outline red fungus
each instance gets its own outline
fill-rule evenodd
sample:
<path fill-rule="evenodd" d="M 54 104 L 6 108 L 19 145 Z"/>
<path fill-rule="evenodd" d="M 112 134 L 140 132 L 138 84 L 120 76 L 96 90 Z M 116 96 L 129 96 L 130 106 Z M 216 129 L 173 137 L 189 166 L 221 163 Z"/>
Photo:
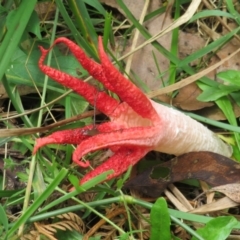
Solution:
<path fill-rule="evenodd" d="M 101 149 L 109 148 L 113 151 L 113 155 L 106 161 L 94 170 L 87 174 L 80 180 L 80 184 L 85 182 L 103 172 L 111 169 L 115 172 L 108 176 L 108 180 L 123 173 L 130 166 L 135 164 L 147 153 L 152 150 L 177 155 L 193 151 L 210 151 L 221 154 L 228 157 L 232 155 L 232 148 L 219 139 L 216 135 L 201 124 L 180 112 L 157 103 L 148 98 L 131 82 L 122 75 L 112 64 L 104 51 L 101 38 L 99 38 L 99 50 L 100 64 L 87 57 L 83 50 L 74 43 L 66 38 L 58 38 L 53 45 L 60 43 L 66 44 L 70 50 L 80 63 L 94 78 L 102 83 L 105 87 L 118 95 L 121 100 L 120 102 L 108 95 L 104 92 L 100 92 L 93 86 L 79 79 L 51 67 L 44 65 L 44 60 L 48 52 L 51 48 L 47 50 L 40 47 L 42 55 L 39 61 L 39 67 L 44 73 L 59 83 L 73 90 L 77 93 L 85 98 L 90 104 L 95 105 L 98 110 L 105 114 L 110 118 L 110 122 L 105 123 L 95 126 L 97 134 L 92 136 L 85 133 L 92 129 L 94 125 L 91 125 L 78 129 L 59 131 L 48 136 L 37 140 L 33 153 L 35 154 L 40 147 L 49 144 L 76 144 L 78 145 L 73 155 L 73 161 L 83 168 L 89 166 L 89 162 L 84 162 L 80 159 L 86 154 Z"/>

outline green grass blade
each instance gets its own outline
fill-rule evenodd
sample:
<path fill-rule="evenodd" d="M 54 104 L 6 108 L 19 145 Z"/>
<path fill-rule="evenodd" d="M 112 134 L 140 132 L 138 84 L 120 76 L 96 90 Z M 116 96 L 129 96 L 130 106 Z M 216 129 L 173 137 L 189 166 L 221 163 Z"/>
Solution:
<path fill-rule="evenodd" d="M 215 102 L 222 111 L 227 119 L 231 125 L 236 126 L 238 126 L 233 108 L 232 104 L 230 100 L 227 96 L 220 98 L 217 100 Z M 236 145 L 233 149 L 234 151 L 233 155 L 239 162 L 240 160 L 240 134 L 236 132 L 234 132 L 235 142 L 236 140 Z"/>
<path fill-rule="evenodd" d="M 46 211 L 51 208 L 73 197 L 82 192 L 84 192 L 89 189 L 105 180 L 110 173 L 112 173 L 112 170 L 105 172 L 92 179 L 80 186 L 78 185 L 78 189 L 69 193 L 68 193 L 61 197 L 53 201 L 46 206 L 40 211 L 41 213 Z M 76 183 L 79 184 L 79 181 L 79 180 L 77 180 L 78 182 Z"/>
<path fill-rule="evenodd" d="M 14 107 L 19 114 L 24 112 L 23 105 L 22 107 L 21 99 L 17 91 L 16 90 L 14 95 L 13 91 L 14 87 L 13 89 L 12 87 L 7 80 L 7 79 L 4 74 L 4 76 L 2 76 L 2 82 L 6 91 L 14 106 Z M 30 120 L 27 115 L 25 115 L 21 117 L 24 122 L 26 126 L 30 127 L 34 127 L 33 126 Z"/>
<path fill-rule="evenodd" d="M 240 27 L 238 27 L 227 34 L 221 37 L 215 41 L 211 43 L 202 49 L 189 56 L 182 60 L 178 67 L 182 67 L 202 57 L 211 52 L 216 50 L 216 48 L 218 48 L 222 46 L 228 42 L 233 36 L 239 32 L 240 28 Z"/>
<path fill-rule="evenodd" d="M 178 44 L 179 32 L 179 28 L 175 28 L 172 32 L 172 37 L 171 48 L 170 52 L 174 55 L 177 56 L 178 54 Z M 170 85 L 174 83 L 175 83 L 176 79 L 176 65 L 174 63 L 170 62 L 169 71 L 169 83 Z M 175 14 L 174 18 L 175 20 L 179 18 L 180 14 L 180 6 L 178 1 L 177 0 L 175 4 L 176 6 L 175 10 Z"/>
<path fill-rule="evenodd" d="M 21 39 L 23 33 L 28 23 L 34 9 L 35 5 L 37 1 L 35 0 L 30 1 L 28 0 L 22 0 L 18 8 L 12 12 L 13 13 L 7 17 L 9 17 L 8 21 L 11 21 L 11 23 L 7 24 L 7 32 L 0 46 L 0 54 L 1 58 L 0 69 L 0 81 L 9 65 L 9 63 Z"/>
<path fill-rule="evenodd" d="M 110 42 L 113 43 L 114 38 L 113 33 L 111 26 L 112 21 L 112 17 L 111 13 L 107 13 L 105 17 L 104 29 L 103 38 L 103 43 L 105 50 L 107 47 L 109 37 L 110 38 Z"/>
<path fill-rule="evenodd" d="M 18 219 L 8 232 L 8 235 L 6 236 L 10 237 L 20 226 L 21 225 L 25 223 L 31 216 L 41 205 L 53 192 L 56 188 L 66 176 L 68 172 L 65 168 L 62 168 L 58 175 L 56 176 L 46 189 L 39 198 L 34 201 L 32 205 L 28 208 L 24 214 L 20 217 Z"/>
<path fill-rule="evenodd" d="M 106 12 L 106 11 L 102 5 L 98 0 L 84 0 L 82 1 L 96 9 L 98 12 L 104 16 L 105 16 Z"/>
<path fill-rule="evenodd" d="M 235 17 L 231 14 L 227 12 L 219 10 L 204 10 L 204 11 L 197 13 L 193 16 L 189 22 L 190 23 L 195 21 L 201 18 L 204 18 L 216 16 L 229 18 L 231 19 Z"/>
<path fill-rule="evenodd" d="M 226 2 L 227 8 L 230 13 L 234 18 L 238 25 L 240 25 L 240 15 L 237 10 L 236 10 L 234 6 L 233 1 L 229 0 L 226 0 Z"/>
<path fill-rule="evenodd" d="M 2 205 L 0 203 L 0 214 L 1 218 L 0 216 L 0 222 L 3 226 L 6 232 L 8 231 L 8 218 L 6 213 Z"/>
<path fill-rule="evenodd" d="M 71 9 L 75 17 L 76 23 L 76 25 L 80 28 L 81 34 L 82 34 L 84 39 L 88 41 L 89 44 L 97 56 L 97 51 L 96 47 L 97 43 L 97 35 L 93 25 L 87 9 L 85 3 L 82 1 L 69 0 L 68 2 Z"/>
<path fill-rule="evenodd" d="M 61 14 L 64 19 L 64 20 L 68 27 L 70 29 L 75 40 L 78 44 L 80 46 L 92 57 L 96 60 L 98 60 L 98 56 L 96 53 L 96 51 L 94 51 L 87 41 L 83 38 L 78 30 L 75 26 L 64 5 L 62 1 L 60 0 L 56 0 L 57 7 L 58 7 Z"/>

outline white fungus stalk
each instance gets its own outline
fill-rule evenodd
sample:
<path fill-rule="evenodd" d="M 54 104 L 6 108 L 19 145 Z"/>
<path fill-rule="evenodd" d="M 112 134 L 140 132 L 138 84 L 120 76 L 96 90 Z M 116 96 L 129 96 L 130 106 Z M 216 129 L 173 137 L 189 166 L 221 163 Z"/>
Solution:
<path fill-rule="evenodd" d="M 152 101 L 153 106 L 158 113 L 161 119 L 162 127 L 163 131 L 160 132 L 160 140 L 158 145 L 155 150 L 161 152 L 172 154 L 177 156 L 186 153 L 194 151 L 209 151 L 213 152 L 229 157 L 232 155 L 232 150 L 231 146 L 225 143 L 214 133 L 200 123 L 181 112 L 171 108 L 162 105 Z"/>

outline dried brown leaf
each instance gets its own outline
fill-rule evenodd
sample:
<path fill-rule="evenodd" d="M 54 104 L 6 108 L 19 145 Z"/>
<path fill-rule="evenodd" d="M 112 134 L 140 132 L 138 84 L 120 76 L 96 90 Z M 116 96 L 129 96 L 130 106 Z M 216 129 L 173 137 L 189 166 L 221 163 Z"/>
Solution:
<path fill-rule="evenodd" d="M 213 105 L 213 106 L 199 110 L 197 113 L 198 114 L 207 118 L 212 119 L 217 121 L 222 120 L 226 120 L 226 117 L 220 109 L 215 105 Z M 235 116 L 238 117 L 240 116 L 240 110 L 239 106 L 235 103 L 232 103 Z"/>
<path fill-rule="evenodd" d="M 202 92 L 199 88 L 196 83 L 192 83 L 180 89 L 178 95 L 173 100 L 173 105 L 180 108 L 184 110 L 193 111 L 191 110 L 196 110 L 208 107 L 213 106 L 213 103 L 211 102 L 201 102 L 197 100 L 197 98 L 200 94 Z"/>
<path fill-rule="evenodd" d="M 21 86 L 17 86 L 17 89 L 20 95 L 21 96 L 22 96 L 32 93 L 36 93 L 36 89 L 34 87 L 30 87 L 25 85 L 19 85 Z M 4 84 L 0 84 L 0 98 L 3 99 L 7 98 L 9 97 L 3 85 Z"/>
<path fill-rule="evenodd" d="M 193 152 L 189 153 L 176 157 L 169 161 L 155 166 L 145 171 L 127 182 L 126 185 L 127 188 L 135 189 L 149 196 L 154 197 L 158 197 L 164 190 L 168 184 L 184 180 L 185 179 L 198 179 L 206 182 L 214 187 L 217 186 L 232 183 L 236 183 L 240 182 L 239 178 L 240 172 L 240 164 L 236 162 L 231 159 L 215 153 L 203 151 L 201 152 Z"/>
<path fill-rule="evenodd" d="M 209 204 L 206 204 L 191 211 L 189 212 L 194 213 L 196 213 L 201 214 L 213 212 L 219 211 L 230 208 L 238 206 L 239 204 L 227 197 L 224 197 L 217 201 L 213 202 Z"/>
<path fill-rule="evenodd" d="M 238 183 L 231 183 L 233 184 L 228 184 L 215 187 L 214 187 L 209 191 L 215 191 L 220 192 L 224 194 L 232 200 L 236 202 L 236 203 L 240 203 L 240 184 Z"/>

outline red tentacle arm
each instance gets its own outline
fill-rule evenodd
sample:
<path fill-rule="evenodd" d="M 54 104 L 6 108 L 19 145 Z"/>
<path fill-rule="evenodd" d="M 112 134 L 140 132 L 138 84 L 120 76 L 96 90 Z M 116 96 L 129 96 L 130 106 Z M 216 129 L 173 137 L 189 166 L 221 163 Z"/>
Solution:
<path fill-rule="evenodd" d="M 94 134 L 103 133 L 114 131 L 118 130 L 125 127 L 124 125 L 120 125 L 113 122 L 107 122 L 100 125 L 89 125 L 81 128 L 65 130 L 55 132 L 50 135 L 46 137 L 41 138 L 37 138 L 35 146 L 33 150 L 33 154 L 35 154 L 38 150 L 44 146 L 51 144 L 78 144 L 87 139 L 93 136 Z"/>
<path fill-rule="evenodd" d="M 146 148 L 134 147 L 129 148 L 121 147 L 114 154 L 114 155 L 92 171 L 86 174 L 80 181 L 80 185 L 95 177 L 104 172 L 110 170 L 114 170 L 114 173 L 109 175 L 107 178 L 107 180 L 111 179 L 120 175 L 126 171 L 129 167 L 129 166 L 133 166 L 151 150 L 151 149 Z"/>
<path fill-rule="evenodd" d="M 157 129 L 154 127 L 134 127 L 136 128 L 125 129 L 121 129 L 113 132 L 109 132 L 97 135 L 85 140 L 80 143 L 76 149 L 73 154 L 73 161 L 78 164 L 79 164 L 81 158 L 88 153 L 91 152 L 113 146 L 138 146 L 141 148 L 155 149 L 153 148 L 158 144 L 159 140 L 159 135 Z"/>
<path fill-rule="evenodd" d="M 65 130 L 55 132 L 48 136 L 43 138 L 38 138 L 36 141 L 35 148 L 34 146 L 33 154 L 34 154 L 42 147 L 49 144 L 78 144 L 84 140 L 90 137 L 87 133 L 87 131 L 93 128 L 93 125 L 89 125 L 84 127 L 75 129 Z"/>
<path fill-rule="evenodd" d="M 151 119 L 154 122 L 159 122 L 159 116 L 153 107 L 148 97 L 130 81 L 127 79 L 113 66 L 105 52 L 103 48 L 102 40 L 99 36 L 99 52 L 101 63 L 103 67 L 104 71 L 104 73 L 106 77 L 112 86 L 114 86 L 114 90 L 113 91 L 125 102 L 130 106 L 134 109 L 133 110 L 141 116 L 145 118 Z"/>
<path fill-rule="evenodd" d="M 113 91 L 114 88 L 113 87 L 110 83 L 106 77 L 103 72 L 102 65 L 94 61 L 86 55 L 84 51 L 76 44 L 67 38 L 62 37 L 57 39 L 56 39 L 53 44 L 54 45 L 59 43 L 63 43 L 68 46 L 68 47 L 71 52 L 76 58 L 82 66 L 82 67 L 88 71 L 91 76 L 99 81 L 108 89 L 112 91 Z"/>
<path fill-rule="evenodd" d="M 85 98 L 90 104 L 95 105 L 96 105 L 97 109 L 107 115 L 110 116 L 112 115 L 114 111 L 117 107 L 119 103 L 117 100 L 111 97 L 104 92 L 98 90 L 93 86 L 77 78 L 65 73 L 53 68 L 46 65 L 44 65 L 44 60 L 50 49 L 46 50 L 44 48 L 40 47 L 39 48 L 41 51 L 42 55 L 39 60 L 39 67 L 41 71 L 60 84 L 73 90 L 77 93 Z M 105 103 L 107 102 L 108 104 Z"/>

